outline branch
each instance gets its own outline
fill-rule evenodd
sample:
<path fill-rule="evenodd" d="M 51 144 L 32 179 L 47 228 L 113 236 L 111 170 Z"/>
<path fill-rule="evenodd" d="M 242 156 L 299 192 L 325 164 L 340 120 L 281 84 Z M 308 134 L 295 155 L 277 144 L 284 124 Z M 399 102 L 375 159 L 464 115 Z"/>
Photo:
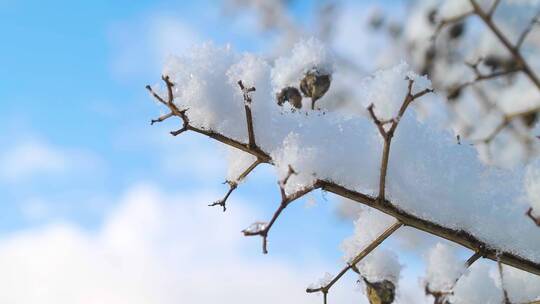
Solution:
<path fill-rule="evenodd" d="M 238 84 L 243 93 L 244 103 L 246 118 L 249 144 L 250 148 L 252 148 L 256 147 L 254 131 L 251 107 L 252 97 L 251 99 L 250 93 L 256 90 L 254 87 L 246 88 L 243 84 L 241 80 L 240 81 L 239 79 Z"/>
<path fill-rule="evenodd" d="M 533 207 L 529 208 L 527 212 L 526 213 L 526 214 L 536 225 L 540 227 L 540 217 L 535 217 L 532 213 L 533 209 L 531 208 Z"/>
<path fill-rule="evenodd" d="M 500 0 L 494 0 L 488 12 L 488 16 L 491 18 L 492 18 L 497 8 L 500 3 Z"/>
<path fill-rule="evenodd" d="M 503 294 L 503 304 L 512 304 L 510 300 L 509 299 L 508 293 L 504 285 L 504 277 L 503 272 L 502 265 L 500 261 L 497 261 L 498 270 L 499 274 L 501 287 Z"/>
<path fill-rule="evenodd" d="M 518 65 L 522 70 L 523 72 L 540 91 L 540 80 L 523 57 L 519 51 L 519 48 L 511 43 L 509 39 L 505 36 L 499 28 L 493 21 L 489 12 L 485 13 L 476 0 L 470 0 L 471 5 L 473 6 L 474 12 L 495 35 L 497 38 L 510 53 L 513 57 Z"/>
<path fill-rule="evenodd" d="M 161 116 L 156 119 L 151 120 L 151 125 L 153 125 L 155 123 L 161 122 L 173 116 L 173 114 L 172 113 L 169 113 L 165 114 Z"/>
<path fill-rule="evenodd" d="M 284 188 L 289 179 L 292 175 L 297 173 L 289 165 L 289 170 L 287 176 L 281 181 L 277 184 L 279 185 L 282 198 L 279 206 L 268 223 L 263 223 L 259 222 L 253 224 L 241 232 L 246 236 L 258 236 L 262 237 L 262 243 L 263 253 L 266 254 L 268 253 L 267 246 L 267 240 L 268 234 L 270 230 L 274 224 L 281 214 L 289 204 L 316 189 L 320 188 L 321 186 L 319 182 L 315 182 L 313 185 L 309 186 L 289 195 L 286 195 Z"/>
<path fill-rule="evenodd" d="M 434 32 L 431 37 L 431 41 L 434 43 L 442 30 L 445 27 L 452 24 L 458 23 L 462 21 L 473 14 L 473 11 L 469 11 L 453 17 L 447 18 L 440 20 Z"/>
<path fill-rule="evenodd" d="M 483 58 L 479 58 L 476 62 L 472 63 L 465 63 L 472 69 L 475 74 L 475 78 L 473 80 L 465 82 L 458 86 L 452 89 L 453 92 L 459 92 L 465 88 L 472 85 L 485 80 L 489 80 L 512 74 L 517 72 L 522 71 L 522 68 L 516 67 L 511 68 L 500 71 L 492 72 L 488 74 L 485 74 L 480 71 L 478 67 L 484 60 Z"/>
<path fill-rule="evenodd" d="M 474 251 L 479 251 L 484 250 L 485 257 L 495 261 L 498 259 L 503 263 L 520 269 L 530 273 L 540 275 L 540 264 L 527 259 L 508 251 L 497 252 L 486 243 L 467 232 L 446 227 L 404 211 L 387 200 L 379 200 L 369 195 L 349 189 L 329 180 L 317 180 L 313 186 L 309 189 L 305 189 L 306 193 L 319 188 L 326 191 L 374 208 L 395 218 L 406 225 L 431 234 L 451 241 L 461 245 Z M 181 118 L 184 122 L 186 130 L 192 131 L 207 136 L 220 142 L 248 153 L 258 158 L 263 163 L 274 164 L 269 154 L 257 147 L 253 148 L 246 144 L 211 130 L 205 130 L 191 126 L 187 118 L 186 109 L 181 112 L 177 112 L 173 111 L 173 115 Z M 173 109 L 176 108 L 168 105 L 166 106 Z M 154 96 L 156 98 L 162 98 Z"/>
<path fill-rule="evenodd" d="M 435 299 L 435 304 L 448 304 L 447 297 L 453 294 L 453 290 L 458 282 L 463 276 L 465 273 L 464 271 L 459 277 L 455 279 L 452 285 L 446 291 L 442 290 L 433 290 L 428 286 L 430 285 L 426 283 L 425 290 L 426 295 L 432 295 Z M 475 252 L 464 264 L 466 269 L 467 269 L 480 258 L 484 255 L 480 252 Z"/>
<path fill-rule="evenodd" d="M 187 131 L 192 131 L 209 137 L 229 146 L 233 147 L 245 152 L 253 155 L 263 163 L 271 163 L 271 158 L 268 153 L 264 152 L 257 146 L 253 147 L 248 144 L 243 143 L 236 140 L 213 131 L 195 127 L 191 125 L 187 113 L 188 109 L 179 110 L 173 101 L 173 89 L 174 85 L 170 80 L 169 76 L 162 76 L 162 79 L 165 83 L 167 87 L 168 97 L 167 101 L 162 97 L 155 93 L 148 84 L 145 89 L 149 90 L 153 97 L 161 103 L 168 107 L 173 116 L 179 117 L 183 123 L 183 127 L 178 130 L 170 132 L 173 136 L 181 135 L 180 134 Z"/>
<path fill-rule="evenodd" d="M 494 249 L 488 244 L 465 231 L 448 228 L 436 223 L 426 220 L 402 210 L 391 202 L 387 200 L 382 201 L 372 196 L 349 189 L 333 182 L 320 180 L 322 190 L 333 193 L 341 197 L 347 198 L 367 206 L 372 207 L 384 213 L 397 219 L 405 225 L 451 241 L 469 249 L 475 252 L 480 252 L 484 258 L 490 259 L 494 261 L 500 260 L 504 264 L 520 269 L 533 274 L 540 275 L 540 263 L 534 262 L 508 251 L 498 251 Z"/>
<path fill-rule="evenodd" d="M 248 176 L 258 165 L 262 163 L 258 158 L 256 161 L 251 164 L 248 168 L 241 173 L 239 177 L 238 177 L 234 180 L 230 181 L 230 180 L 225 181 L 225 183 L 229 185 L 229 189 L 223 198 L 208 205 L 211 206 L 222 206 L 223 208 L 223 212 L 227 211 L 226 210 L 226 202 L 229 197 L 234 190 L 238 188 L 239 182 L 240 182 Z"/>
<path fill-rule="evenodd" d="M 374 105 L 370 104 L 368 107 L 368 111 L 370 115 L 377 127 L 381 136 L 382 136 L 384 140 L 383 153 L 381 162 L 379 184 L 379 193 L 378 197 L 381 201 L 385 200 L 385 189 L 391 141 L 401 119 L 405 113 L 409 105 L 415 100 L 434 91 L 431 89 L 426 89 L 415 94 L 412 94 L 414 80 L 408 78 L 408 88 L 407 93 L 398 112 L 397 117 L 387 121 L 381 121 L 374 112 Z M 384 124 L 390 123 L 390 127 L 387 132 L 384 128 Z"/>
<path fill-rule="evenodd" d="M 520 35 L 516 43 L 516 49 L 520 49 L 527 37 L 532 30 L 535 25 L 539 23 L 540 11 L 538 11 L 534 17 L 531 20 L 527 26 Z"/>
<path fill-rule="evenodd" d="M 389 228 L 388 228 L 371 243 L 364 249 L 354 258 L 327 284 L 318 288 L 307 288 L 306 291 L 308 293 L 322 292 L 326 296 L 330 289 L 345 273 L 351 269 L 355 268 L 358 263 L 382 243 L 386 239 L 391 235 L 398 229 L 404 225 L 399 221 L 391 225 Z"/>

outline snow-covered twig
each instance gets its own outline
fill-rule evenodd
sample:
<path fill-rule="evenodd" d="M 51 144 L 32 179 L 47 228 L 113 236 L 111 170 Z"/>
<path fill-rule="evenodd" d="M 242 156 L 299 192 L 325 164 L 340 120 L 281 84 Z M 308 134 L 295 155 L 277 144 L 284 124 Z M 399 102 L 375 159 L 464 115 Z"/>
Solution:
<path fill-rule="evenodd" d="M 534 262 L 509 251 L 497 251 L 493 249 L 484 241 L 465 231 L 449 228 L 404 211 L 387 199 L 381 199 L 350 189 L 330 180 L 318 179 L 311 186 L 288 196 L 276 211 L 271 221 L 272 225 L 279 215 L 290 202 L 316 189 L 320 189 L 357 202 L 376 209 L 393 217 L 405 225 L 427 232 L 433 235 L 441 237 L 459 244 L 476 252 L 483 251 L 485 257 L 496 261 L 498 258 L 502 263 L 536 274 L 540 274 L 540 264 Z M 186 109 L 181 110 L 176 107 L 171 96 L 166 101 L 147 87 L 155 98 L 170 109 L 173 116 L 179 117 L 183 123 L 182 130 L 170 133 L 176 135 L 186 131 L 192 131 L 204 135 L 254 156 L 262 163 L 273 164 L 273 161 L 269 153 L 256 146 L 252 147 L 247 143 L 242 142 L 214 131 L 200 128 L 190 125 Z M 163 79 L 167 85 L 168 91 L 172 92 L 173 84 L 168 81 L 168 77 L 164 75 Z M 429 92 L 425 91 L 412 95 L 413 99 L 419 98 Z"/>
<path fill-rule="evenodd" d="M 408 107 L 412 102 L 426 94 L 433 92 L 433 89 L 426 89 L 413 95 L 412 90 L 414 82 L 412 79 L 408 79 L 408 86 L 407 93 L 396 117 L 388 121 L 382 121 L 378 118 L 373 110 L 374 105 L 372 104 L 367 108 L 380 133 L 384 140 L 383 154 L 382 156 L 380 173 L 379 192 L 378 198 L 383 202 L 385 198 L 386 180 L 391 142 L 394 134 L 402 117 L 405 113 Z M 390 128 L 386 131 L 384 127 L 385 123 L 390 123 Z"/>

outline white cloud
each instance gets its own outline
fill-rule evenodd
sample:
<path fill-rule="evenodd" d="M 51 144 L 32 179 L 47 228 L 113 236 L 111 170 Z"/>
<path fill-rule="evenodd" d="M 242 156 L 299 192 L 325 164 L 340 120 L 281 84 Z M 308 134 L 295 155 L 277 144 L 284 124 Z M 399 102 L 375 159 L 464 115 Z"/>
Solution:
<path fill-rule="evenodd" d="M 56 304 L 73 303 L 88 304 L 127 303 L 131 304 L 180 303 L 320 303 L 320 297 L 305 294 L 304 288 L 329 266 L 307 267 L 303 265 L 293 265 L 276 257 L 259 255 L 259 241 L 249 242 L 242 237 L 239 231 L 254 218 L 254 213 L 238 205 L 233 212 L 224 214 L 195 201 L 209 201 L 205 195 L 165 196 L 154 188 L 145 185 L 132 188 L 123 198 L 115 211 L 110 214 L 96 232 L 89 232 L 69 224 L 56 223 L 40 228 L 12 234 L 0 240 L 0 303 L 52 303 Z M 342 282 L 331 297 L 337 303 L 362 303 L 363 296 L 355 291 L 349 282 Z"/>
<path fill-rule="evenodd" d="M 86 169 L 98 167 L 100 162 L 98 158 L 90 153 L 85 151 L 74 149 L 66 149 L 52 145 L 41 140 L 30 139 L 13 144 L 14 146 L 0 153 L 0 180 L 17 182 L 38 176 L 49 175 L 58 175 L 72 172 L 75 170 L 84 168 Z"/>

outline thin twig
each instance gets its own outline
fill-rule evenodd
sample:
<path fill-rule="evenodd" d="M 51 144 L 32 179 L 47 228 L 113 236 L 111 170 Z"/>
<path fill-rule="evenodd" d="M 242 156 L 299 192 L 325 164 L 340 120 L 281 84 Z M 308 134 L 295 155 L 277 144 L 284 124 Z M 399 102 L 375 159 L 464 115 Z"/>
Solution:
<path fill-rule="evenodd" d="M 250 95 L 250 93 L 256 90 L 254 87 L 246 88 L 243 84 L 241 80 L 240 81 L 239 79 L 238 84 L 243 93 L 244 103 L 245 112 L 247 125 L 248 135 L 248 143 L 250 147 L 251 148 L 252 148 L 256 147 L 255 138 L 251 108 L 252 99 Z"/>
<path fill-rule="evenodd" d="M 519 49 L 511 43 L 509 39 L 505 36 L 499 28 L 493 21 L 489 13 L 484 12 L 476 0 L 469 0 L 474 9 L 474 12 L 484 23 L 505 47 L 511 54 L 514 58 L 517 64 L 522 68 L 523 72 L 533 83 L 540 91 L 540 80 L 529 65 L 525 60 L 519 51 Z"/>
<path fill-rule="evenodd" d="M 387 174 L 390 149 L 392 139 L 400 121 L 409 105 L 415 100 L 434 91 L 431 89 L 425 89 L 415 94 L 412 93 L 414 80 L 408 78 L 408 86 L 407 93 L 404 99 L 396 117 L 387 122 L 391 122 L 388 130 L 384 130 L 384 124 L 376 115 L 374 111 L 374 105 L 370 104 L 368 107 L 368 111 L 373 121 L 377 127 L 381 136 L 382 136 L 384 141 L 382 158 L 381 161 L 379 183 L 379 192 L 378 196 L 379 200 L 384 201 L 385 199 L 386 178 Z"/>
<path fill-rule="evenodd" d="M 286 176 L 282 181 L 278 182 L 281 194 L 281 201 L 279 206 L 274 213 L 271 219 L 267 224 L 258 226 L 262 229 L 254 230 L 246 229 L 241 232 L 246 236 L 258 236 L 262 237 L 262 245 L 263 253 L 266 254 L 268 253 L 267 246 L 267 240 L 268 234 L 270 230 L 281 214 L 292 202 L 316 189 L 321 187 L 320 183 L 316 182 L 312 185 L 304 188 L 296 192 L 286 196 L 285 188 L 286 184 L 291 176 L 297 173 L 289 165 L 289 170 Z"/>
<path fill-rule="evenodd" d="M 224 213 L 226 210 L 226 202 L 229 197 L 234 190 L 238 188 L 239 182 L 240 182 L 250 174 L 258 165 L 262 163 L 261 161 L 257 159 L 256 161 L 251 164 L 248 168 L 241 173 L 239 177 L 238 176 L 235 180 L 229 181 L 224 182 L 229 185 L 229 189 L 223 198 L 208 205 L 211 206 L 222 206 Z"/>
<path fill-rule="evenodd" d="M 520 49 L 527 37 L 532 30 L 535 25 L 539 23 L 540 11 L 538 11 L 520 35 L 516 43 L 516 49 Z"/>
<path fill-rule="evenodd" d="M 426 295 L 432 295 L 435 299 L 435 304 L 440 304 L 449 303 L 447 300 L 449 296 L 453 294 L 453 290 L 459 281 L 463 276 L 466 272 L 462 272 L 454 281 L 448 288 L 448 290 L 432 290 L 428 284 L 425 285 L 425 291 Z M 480 258 L 484 255 L 481 251 L 477 251 L 464 263 L 465 269 L 467 269 Z"/>
<path fill-rule="evenodd" d="M 527 212 L 526 213 L 526 214 L 536 225 L 540 227 L 540 217 L 535 217 L 532 213 L 533 209 L 531 208 L 533 207 L 529 208 Z"/>
<path fill-rule="evenodd" d="M 494 0 L 489 10 L 487 15 L 491 18 L 492 18 L 499 4 L 500 4 L 500 0 Z"/>
<path fill-rule="evenodd" d="M 503 294 L 503 303 L 506 304 L 512 304 L 509 298 L 509 296 L 504 284 L 504 278 L 502 264 L 500 261 L 497 261 L 498 269 L 500 280 L 501 287 Z"/>
<path fill-rule="evenodd" d="M 458 15 L 448 18 L 443 19 L 439 21 L 435 30 L 431 37 L 431 41 L 434 43 L 441 32 L 443 28 L 449 25 L 461 22 L 462 21 L 473 14 L 473 11 L 468 11 Z"/>
<path fill-rule="evenodd" d="M 305 292 L 309 293 L 322 292 L 323 294 L 327 294 L 334 284 L 348 271 L 356 267 L 357 264 L 397 230 L 404 225 L 401 222 L 397 221 L 389 227 L 349 262 L 347 264 L 330 282 L 323 286 L 316 288 L 307 288 Z"/>

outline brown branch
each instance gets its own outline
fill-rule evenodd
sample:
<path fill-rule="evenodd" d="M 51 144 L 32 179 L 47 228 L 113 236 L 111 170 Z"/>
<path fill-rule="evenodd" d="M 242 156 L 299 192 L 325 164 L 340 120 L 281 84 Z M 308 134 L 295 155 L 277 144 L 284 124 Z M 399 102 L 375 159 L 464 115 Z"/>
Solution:
<path fill-rule="evenodd" d="M 323 292 L 323 294 L 327 294 L 332 286 L 349 270 L 355 268 L 358 263 L 376 248 L 385 240 L 391 235 L 398 229 L 404 225 L 398 221 L 389 227 L 380 235 L 349 262 L 347 264 L 330 282 L 323 286 L 316 288 L 307 288 L 306 291 L 308 293 Z"/>
<path fill-rule="evenodd" d="M 387 134 L 386 135 L 386 130 L 384 129 L 384 125 L 382 121 L 378 118 L 374 112 L 374 105 L 372 102 L 368 107 L 367 109 L 373 121 L 377 127 L 381 136 L 384 138 L 386 138 Z"/>
<path fill-rule="evenodd" d="M 465 63 L 472 69 L 475 74 L 475 78 L 469 81 L 463 83 L 456 87 L 452 88 L 452 92 L 461 91 L 467 87 L 486 80 L 490 80 L 501 77 L 505 76 L 522 71 L 521 67 L 507 69 L 500 71 L 498 71 L 487 74 L 482 73 L 478 68 L 479 64 L 483 62 L 483 58 L 478 58 L 480 59 L 473 63 Z"/>
<path fill-rule="evenodd" d="M 264 223 L 264 225 L 259 225 L 257 229 L 246 229 L 241 232 L 246 236 L 258 236 L 262 237 L 262 245 L 263 253 L 266 254 L 268 253 L 267 246 L 267 240 L 268 234 L 270 230 L 281 214 L 292 202 L 316 189 L 321 187 L 320 183 L 317 181 L 312 185 L 304 188 L 287 196 L 284 188 L 290 177 L 296 173 L 290 165 L 288 173 L 284 179 L 278 183 L 280 188 L 281 196 L 281 201 L 279 206 L 274 213 L 271 219 L 268 223 Z"/>
<path fill-rule="evenodd" d="M 381 201 L 385 200 L 386 179 L 388 167 L 389 158 L 391 143 L 394 134 L 402 117 L 405 113 L 409 105 L 415 100 L 434 91 L 431 89 L 426 89 L 415 94 L 412 93 L 414 82 L 412 79 L 408 79 L 408 86 L 407 93 L 404 99 L 396 117 L 387 121 L 391 123 L 388 131 L 384 129 L 384 123 L 378 118 L 374 112 L 374 105 L 370 104 L 368 107 L 368 111 L 378 129 L 380 134 L 383 138 L 384 142 L 380 169 L 379 186 L 379 192 L 378 197 Z"/>
<path fill-rule="evenodd" d="M 435 30 L 431 37 L 431 41 L 434 43 L 444 27 L 457 23 L 458 23 L 462 21 L 473 14 L 473 11 L 469 11 L 453 17 L 443 19 L 439 21 Z"/>
<path fill-rule="evenodd" d="M 225 183 L 229 185 L 229 189 L 223 198 L 216 201 L 208 205 L 209 207 L 218 206 L 222 206 L 224 213 L 226 210 L 226 202 L 229 197 L 234 190 L 238 187 L 238 184 L 234 182 L 230 181 L 226 181 Z"/>
<path fill-rule="evenodd" d="M 536 225 L 540 227 L 540 217 L 535 217 L 532 213 L 533 209 L 531 208 L 533 207 L 529 208 L 527 212 L 526 213 L 526 214 Z"/>
<path fill-rule="evenodd" d="M 490 14 L 485 12 L 479 5 L 476 0 L 469 0 L 474 10 L 474 14 L 477 15 L 498 39 L 510 53 L 513 57 L 518 65 L 523 71 L 523 72 L 540 91 L 540 80 L 529 65 L 525 60 L 519 51 L 519 48 L 511 43 L 509 39 L 505 36 L 499 28 L 493 21 Z"/>
<path fill-rule="evenodd" d="M 222 206 L 224 213 L 226 210 L 226 202 L 229 197 L 234 190 L 238 188 L 239 182 L 240 182 L 250 174 L 258 165 L 262 163 L 260 160 L 257 160 L 251 164 L 248 168 L 241 173 L 239 177 L 232 181 L 228 180 L 225 183 L 229 185 L 229 189 L 223 198 L 208 205 L 211 206 Z"/>
<path fill-rule="evenodd" d="M 499 275 L 501 287 L 503 294 L 503 304 L 512 304 L 509 298 L 508 292 L 507 291 L 504 285 L 504 278 L 502 264 L 500 261 L 497 261 L 497 263 Z"/>
<path fill-rule="evenodd" d="M 528 79 L 540 90 L 540 80 L 521 54 L 520 49 L 523 43 L 535 24 L 538 23 L 538 19 L 540 15 L 540 10 L 532 19 L 520 35 L 515 45 L 511 43 L 509 38 L 503 34 L 499 27 L 495 23 L 492 17 L 499 4 L 499 0 L 495 0 L 489 10 L 486 13 L 481 7 L 476 0 L 469 0 L 473 8 L 472 14 L 478 16 L 488 28 L 492 32 L 508 51 L 516 64 L 501 71 L 493 72 L 489 74 L 484 74 L 479 71 L 478 66 L 482 59 L 473 64 L 467 64 L 472 68 L 476 75 L 475 79 L 464 83 L 452 89 L 450 94 L 453 95 L 460 92 L 464 88 L 485 80 L 489 80 L 519 72 L 523 72 Z M 540 111 L 540 106 L 526 111 L 522 113 L 509 114 L 505 114 L 501 123 L 485 138 L 479 141 L 487 144 L 493 140 L 502 130 L 511 125 L 514 118 L 522 118 Z M 530 140 L 523 138 L 522 134 L 517 134 L 526 144 Z"/>
<path fill-rule="evenodd" d="M 247 126 L 248 134 L 248 143 L 250 147 L 251 148 L 252 148 L 256 147 L 255 138 L 251 108 L 252 99 L 250 95 L 250 93 L 256 90 L 254 87 L 246 88 L 241 80 L 240 81 L 239 79 L 238 84 L 243 93 L 244 105 L 246 117 Z"/>
<path fill-rule="evenodd" d="M 490 247 L 489 245 L 465 231 L 448 228 L 404 211 L 399 208 L 386 199 L 381 201 L 371 196 L 349 189 L 331 181 L 323 180 L 318 180 L 308 192 L 317 188 L 333 193 L 340 196 L 374 208 L 395 218 L 406 225 L 459 244 L 474 251 L 479 251 L 484 250 L 485 257 L 496 261 L 498 257 L 502 263 L 512 266 L 530 273 L 540 275 L 540 263 L 536 263 L 523 257 L 507 251 L 498 252 Z M 186 113 L 187 109 L 181 112 L 172 111 L 174 115 L 182 119 L 186 125 L 186 129 L 209 137 L 222 143 L 238 149 L 257 157 L 263 163 L 274 164 L 269 154 L 257 147 L 252 149 L 246 144 L 216 132 L 193 127 L 189 123 Z M 171 109 L 176 109 L 167 105 Z"/>
<path fill-rule="evenodd" d="M 433 296 L 435 299 L 435 304 L 449 304 L 448 297 L 453 294 L 453 290 L 458 282 L 463 276 L 465 273 L 464 271 L 459 277 L 455 279 L 451 286 L 446 290 L 432 290 L 428 284 L 425 285 L 425 294 Z M 475 252 L 464 264 L 465 268 L 467 269 L 483 255 L 481 252 Z"/>
<path fill-rule="evenodd" d="M 151 120 L 151 123 L 149 124 L 153 125 L 155 123 L 161 122 L 173 116 L 173 113 L 169 113 L 165 114 L 161 116 L 156 119 Z"/>
<path fill-rule="evenodd" d="M 474 264 L 477 260 L 483 256 L 484 255 L 480 252 L 476 252 L 466 261 L 465 265 L 467 269 L 468 268 Z"/>
<path fill-rule="evenodd" d="M 448 228 L 436 223 L 426 220 L 402 210 L 391 202 L 387 200 L 381 201 L 374 197 L 366 194 L 349 189 L 333 182 L 320 180 L 322 190 L 333 193 L 341 197 L 346 198 L 376 209 L 384 213 L 397 219 L 405 225 L 451 241 L 469 249 L 473 251 L 482 253 L 483 257 L 496 261 L 498 259 L 505 264 L 525 271 L 533 274 L 540 275 L 540 263 L 537 263 L 510 252 L 504 251 L 498 251 L 494 249 L 488 244 L 465 231 Z"/>
<path fill-rule="evenodd" d="M 488 17 L 492 18 L 497 8 L 500 3 L 500 0 L 494 0 L 487 14 L 488 16 Z"/>
<path fill-rule="evenodd" d="M 534 16 L 526 27 L 522 32 L 519 37 L 516 43 L 516 49 L 520 49 L 527 37 L 532 30 L 535 25 L 539 23 L 540 11 L 538 11 L 535 16 Z"/>
<path fill-rule="evenodd" d="M 154 91 L 150 85 L 146 85 L 145 87 L 151 94 L 156 100 L 163 104 L 167 106 L 168 104 L 165 100 Z"/>

